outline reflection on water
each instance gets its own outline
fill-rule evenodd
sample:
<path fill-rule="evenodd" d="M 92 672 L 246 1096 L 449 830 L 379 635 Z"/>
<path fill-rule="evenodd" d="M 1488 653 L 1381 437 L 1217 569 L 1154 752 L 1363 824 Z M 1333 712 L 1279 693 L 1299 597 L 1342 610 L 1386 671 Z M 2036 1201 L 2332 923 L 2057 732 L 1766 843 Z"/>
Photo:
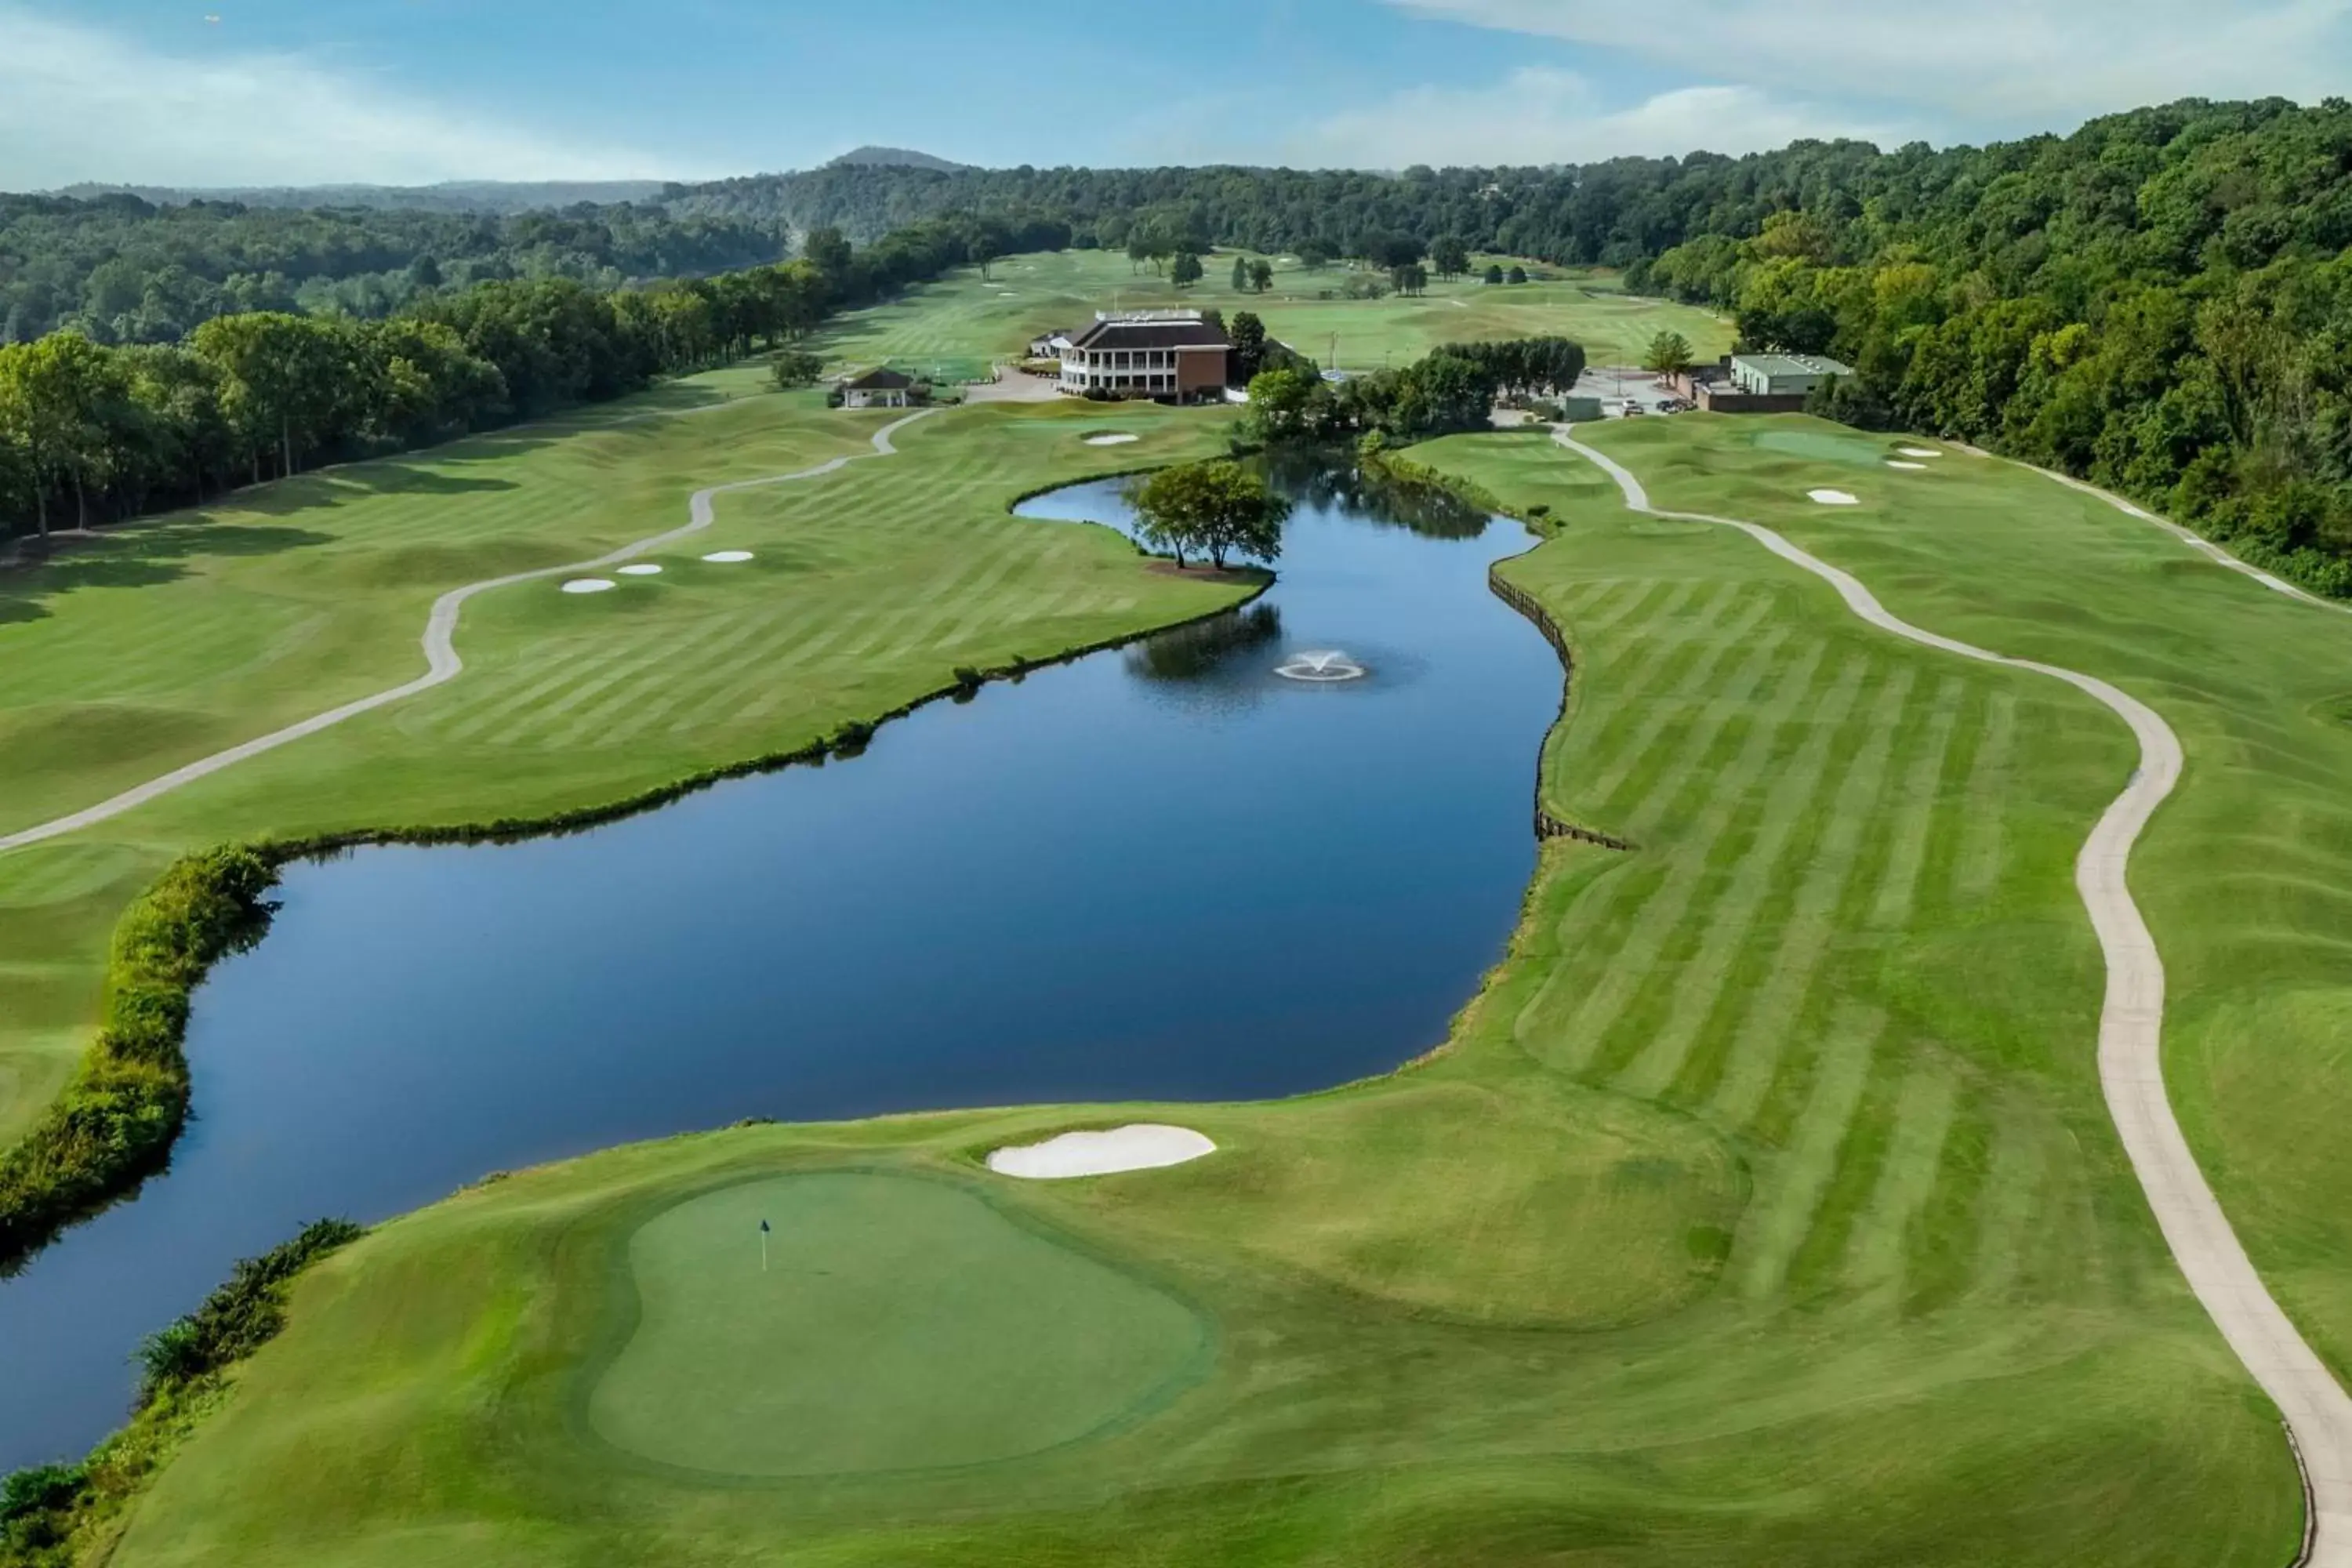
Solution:
<path fill-rule="evenodd" d="M 1535 854 L 1526 802 L 1540 738 L 1559 706 L 1559 665 L 1535 630 L 1487 591 L 1487 564 L 1528 543 L 1516 524 L 1472 528 L 1434 503 L 1404 504 L 1358 477 L 1277 472 L 1299 501 L 1269 596 L 1235 615 L 937 704 L 880 730 L 860 758 L 728 783 L 625 822 L 504 846 L 373 848 L 289 869 L 268 937 L 220 966 L 195 997 L 188 1040 L 196 1117 L 166 1173 L 0 1284 L 0 1469 L 79 1453 L 122 1416 L 138 1339 L 194 1306 L 239 1257 L 262 1252 L 320 1214 L 372 1221 L 437 1198 L 486 1173 L 753 1115 L 793 1120 L 1035 1100 L 1256 1098 L 1306 1091 L 1389 1068 L 1431 1047 L 1507 941 Z M 1373 671 L 1368 679 L 1311 687 L 1272 673 L 1289 654 L 1336 648 Z M 1038 499 L 1025 514 L 1124 521 L 1115 480 Z"/>
<path fill-rule="evenodd" d="M 1190 682 L 1210 678 L 1236 655 L 1279 640 L 1283 632 L 1279 605 L 1261 600 L 1225 615 L 1159 633 L 1127 649 L 1127 668 L 1139 679 L 1161 682 Z"/>

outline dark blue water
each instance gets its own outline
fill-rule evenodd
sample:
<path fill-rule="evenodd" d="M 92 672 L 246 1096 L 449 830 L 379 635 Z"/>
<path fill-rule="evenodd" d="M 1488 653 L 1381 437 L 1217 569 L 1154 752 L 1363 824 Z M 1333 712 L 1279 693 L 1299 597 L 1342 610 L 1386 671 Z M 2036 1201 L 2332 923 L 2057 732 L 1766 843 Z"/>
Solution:
<path fill-rule="evenodd" d="M 266 1249 L 321 1214 L 373 1220 L 430 1202 L 486 1173 L 753 1115 L 793 1121 L 1033 1100 L 1258 1098 L 1314 1089 L 1389 1068 L 1433 1046 L 1507 941 L 1534 857 L 1529 811 L 1537 746 L 1558 705 L 1560 668 L 1535 630 L 1486 590 L 1487 563 L 1528 543 L 1516 524 L 1437 515 L 1439 537 L 1327 489 L 1307 484 L 1272 593 L 1243 616 L 991 687 L 883 728 L 864 757 L 735 782 L 590 834 L 499 847 L 372 849 L 287 871 L 271 934 L 219 967 L 197 995 L 189 1039 L 196 1116 L 167 1174 L 0 1283 L 0 1469 L 80 1452 L 123 1416 L 137 1339 L 194 1305 L 238 1258 Z M 1371 673 L 1344 686 L 1299 686 L 1270 673 L 1294 649 L 1345 649 Z M 1029 515 L 1123 520 L 1115 487 L 1103 484 L 1030 502 Z"/>

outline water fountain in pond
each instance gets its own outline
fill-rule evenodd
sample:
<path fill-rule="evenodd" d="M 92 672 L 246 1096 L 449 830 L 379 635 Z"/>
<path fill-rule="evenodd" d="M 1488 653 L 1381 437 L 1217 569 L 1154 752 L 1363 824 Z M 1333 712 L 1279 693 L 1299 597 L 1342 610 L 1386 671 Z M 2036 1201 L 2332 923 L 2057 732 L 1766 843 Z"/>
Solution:
<path fill-rule="evenodd" d="M 1287 679 L 1308 683 L 1336 683 L 1361 679 L 1369 673 L 1366 668 L 1343 652 L 1336 650 L 1302 650 L 1292 654 L 1275 668 L 1275 674 Z"/>

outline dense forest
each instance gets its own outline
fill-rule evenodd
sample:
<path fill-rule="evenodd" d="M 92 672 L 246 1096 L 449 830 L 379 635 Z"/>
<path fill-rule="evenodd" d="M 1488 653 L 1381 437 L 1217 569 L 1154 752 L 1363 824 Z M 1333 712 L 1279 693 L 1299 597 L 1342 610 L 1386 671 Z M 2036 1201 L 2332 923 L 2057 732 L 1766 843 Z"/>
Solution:
<path fill-rule="evenodd" d="M 2104 118 L 2073 132 L 1976 148 L 1807 142 L 1756 156 L 1618 160 L 1580 166 L 1354 172 L 1232 168 L 984 170 L 866 163 L 667 189 L 652 203 L 513 216 L 148 206 L 137 199 L 0 198 L 0 296 L 17 340 L 62 321 L 93 342 L 169 342 L 217 310 L 301 310 L 386 323 L 378 334 L 458 325 L 469 298 L 599 300 L 583 310 L 651 313 L 676 287 L 605 292 L 625 279 L 689 275 L 774 256 L 785 235 L 835 229 L 856 241 L 952 228 L 975 258 L 1051 240 L 1165 256 L 1226 247 L 1381 261 L 1469 249 L 1628 268 L 1632 284 L 1734 313 L 1746 344 L 1832 353 L 1857 367 L 1822 405 L 1849 422 L 1940 432 L 2095 479 L 2193 522 L 2252 558 L 2331 593 L 2352 594 L 2352 107 L 2339 99 L 2307 108 L 2276 100 L 2220 104 L 2194 100 Z M 541 383 L 593 396 L 598 377 L 536 377 L 503 363 L 495 418 L 531 409 Z M 632 376 L 695 361 L 667 348 L 623 356 Z M 573 294 L 516 280 L 577 279 Z"/>
<path fill-rule="evenodd" d="M 210 201 L 164 206 L 124 193 L 80 200 L 60 196 L 0 195 L 0 342 L 26 342 L 65 326 L 100 343 L 173 343 L 213 316 L 245 311 L 296 311 L 382 320 L 437 289 L 463 289 L 479 282 L 568 279 L 604 291 L 637 279 L 697 276 L 776 261 L 787 253 L 785 229 L 776 223 L 738 216 L 673 216 L 658 205 L 584 205 L 514 215 L 350 207 L 302 210 Z"/>
<path fill-rule="evenodd" d="M 671 211 L 866 231 L 950 210 L 1055 213 L 1083 244 L 1154 248 L 1216 243 L 1299 253 L 1383 258 L 1444 241 L 1560 263 L 1626 266 L 1632 284 L 1733 312 L 1745 344 L 1832 353 L 1858 368 L 1822 409 L 1854 423 L 1942 432 L 2111 486 L 2197 525 L 2253 559 L 2329 593 L 2352 594 L 2352 106 L 2340 98 L 2316 105 L 2189 101 L 2104 118 L 2074 132 L 1979 148 L 1808 142 L 1744 158 L 1626 159 L 1573 168 L 1406 170 L 1402 174 L 1237 169 L 947 171 L 843 167 L 689 188 L 668 198 Z"/>
<path fill-rule="evenodd" d="M 383 321 L 265 310 L 214 316 L 180 343 L 106 344 L 70 329 L 0 349 L 0 532 L 48 531 L 63 519 L 80 525 L 203 499 L 229 484 L 295 472 L 314 461 L 400 449 L 642 388 L 657 376 L 716 363 L 808 331 L 833 310 L 865 303 L 982 257 L 1066 244 L 1066 227 L 1009 228 L 993 221 L 943 220 L 911 226 L 859 249 L 831 230 L 811 233 L 796 260 L 714 276 L 607 291 L 562 277 L 436 287 Z"/>

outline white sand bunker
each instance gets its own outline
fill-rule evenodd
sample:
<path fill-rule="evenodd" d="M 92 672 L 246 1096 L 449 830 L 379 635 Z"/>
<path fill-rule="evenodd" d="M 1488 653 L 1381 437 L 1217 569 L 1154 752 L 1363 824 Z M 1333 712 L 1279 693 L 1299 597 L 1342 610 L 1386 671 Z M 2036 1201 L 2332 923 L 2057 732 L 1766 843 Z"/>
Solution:
<path fill-rule="evenodd" d="M 740 550 L 726 550 L 705 554 L 699 559 L 709 563 L 738 563 L 750 561 L 753 558 L 751 552 Z"/>
<path fill-rule="evenodd" d="M 1808 492 L 1810 499 L 1819 504 L 1833 506 L 1852 506 L 1860 504 L 1858 498 L 1852 494 L 1842 490 L 1826 489 L 1816 489 Z"/>
<path fill-rule="evenodd" d="M 1084 444 L 1092 446 L 1104 447 L 1133 443 L 1140 439 L 1137 435 L 1130 433 L 1115 432 L 1093 435 L 1083 437 Z"/>
<path fill-rule="evenodd" d="M 1914 458 L 1932 458 L 1941 457 L 1941 453 L 1936 450 L 1918 447 L 1906 446 L 1897 448 L 1898 453 L 1903 457 Z"/>
<path fill-rule="evenodd" d="M 582 595 L 601 593 L 612 590 L 618 585 L 611 580 L 600 578 L 583 578 L 566 581 L 562 585 L 562 592 L 568 594 Z"/>
<path fill-rule="evenodd" d="M 618 568 L 618 574 L 628 576 L 649 576 L 661 574 L 664 567 L 654 563 L 633 563 Z"/>
<path fill-rule="evenodd" d="M 1900 470 L 1925 471 L 1927 466 L 1924 463 L 1896 459 L 1889 459 L 1886 465 L 1888 468 Z"/>
<path fill-rule="evenodd" d="M 1110 1130 L 1066 1132 L 1035 1144 L 1003 1147 L 987 1155 L 987 1167 L 999 1173 L 1027 1179 L 1061 1179 L 1163 1167 L 1185 1163 L 1214 1152 L 1216 1145 L 1206 1136 L 1191 1129 L 1161 1124 L 1131 1124 Z"/>

